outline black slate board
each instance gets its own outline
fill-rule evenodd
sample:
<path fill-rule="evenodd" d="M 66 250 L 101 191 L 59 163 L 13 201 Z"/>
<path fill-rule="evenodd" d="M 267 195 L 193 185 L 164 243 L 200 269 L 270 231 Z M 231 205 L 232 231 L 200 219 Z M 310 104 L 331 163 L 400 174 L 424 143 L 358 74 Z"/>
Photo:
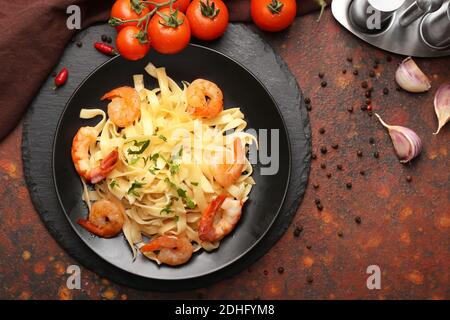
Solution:
<path fill-rule="evenodd" d="M 282 209 L 271 229 L 263 240 L 251 251 L 237 262 L 218 272 L 199 278 L 195 281 L 170 281 L 154 280 L 132 275 L 113 266 L 105 261 L 88 248 L 72 229 L 60 207 L 53 184 L 51 163 L 52 155 L 52 144 L 58 120 L 69 97 L 85 77 L 108 58 L 97 52 L 90 45 L 104 34 L 114 36 L 114 30 L 106 25 L 93 26 L 79 33 L 77 37 L 84 43 L 84 48 L 79 48 L 73 43 L 69 44 L 56 69 L 66 66 L 70 71 L 69 80 L 66 85 L 56 91 L 52 90 L 53 78 L 49 77 L 30 106 L 24 122 L 22 152 L 25 177 L 35 208 L 51 234 L 68 253 L 84 266 L 102 276 L 123 285 L 146 290 L 173 291 L 193 289 L 206 286 L 212 283 L 232 276 L 243 270 L 263 256 L 272 247 L 288 228 L 303 197 L 309 175 L 311 156 L 311 132 L 307 112 L 295 78 L 282 60 L 266 42 L 242 24 L 231 24 L 225 36 L 215 42 L 206 45 L 227 55 L 241 63 L 257 76 L 267 88 L 279 105 L 288 129 L 292 153 L 292 168 L 289 189 Z"/>

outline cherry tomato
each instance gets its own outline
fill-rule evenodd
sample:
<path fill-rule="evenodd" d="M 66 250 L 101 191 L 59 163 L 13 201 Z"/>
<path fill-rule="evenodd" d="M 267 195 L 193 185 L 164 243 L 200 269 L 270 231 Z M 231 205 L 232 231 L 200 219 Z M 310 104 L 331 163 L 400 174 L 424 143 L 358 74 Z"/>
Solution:
<path fill-rule="evenodd" d="M 295 0 L 251 0 L 250 11 L 252 19 L 259 28 L 263 30 L 273 32 L 280 31 L 288 27 L 293 21 L 296 15 L 297 4 Z"/>
<path fill-rule="evenodd" d="M 222 0 L 193 0 L 189 6 L 186 14 L 190 24 L 192 35 L 199 39 L 208 41 L 213 40 L 221 36 L 226 30 L 229 19 L 229 13 L 226 6 Z"/>
<path fill-rule="evenodd" d="M 169 8 L 165 8 L 157 12 L 160 14 L 155 14 L 150 21 L 148 28 L 148 35 L 151 40 L 152 46 L 155 50 L 163 54 L 174 54 L 184 49 L 188 44 L 190 40 L 191 34 L 189 23 L 185 15 L 179 11 L 172 11 L 171 13 Z"/>
<path fill-rule="evenodd" d="M 146 55 L 150 48 L 150 45 L 147 39 L 147 43 L 142 43 L 138 38 L 142 33 L 138 27 L 134 26 L 128 26 L 119 31 L 116 40 L 116 45 L 117 49 L 122 56 L 126 59 L 131 60 L 137 60 L 142 58 Z"/>
<path fill-rule="evenodd" d="M 111 18 L 117 18 L 123 20 L 127 20 L 138 19 L 146 15 L 150 10 L 146 7 L 140 7 L 141 12 L 138 14 L 132 7 L 131 0 L 117 0 L 113 5 L 111 11 Z M 128 22 L 121 25 L 115 27 L 118 32 L 126 26 L 135 25 L 138 23 L 136 22 Z"/>
<path fill-rule="evenodd" d="M 185 14 L 190 2 L 190 0 L 176 0 L 172 5 L 172 7 L 175 11 L 177 9 Z M 149 0 L 152 2 L 159 4 L 167 2 L 169 0 Z M 149 3 L 148 7 L 150 11 L 154 9 L 155 7 L 154 5 L 150 4 Z M 160 8 L 160 10 L 164 8 L 169 8 L 169 5 L 167 5 Z"/>

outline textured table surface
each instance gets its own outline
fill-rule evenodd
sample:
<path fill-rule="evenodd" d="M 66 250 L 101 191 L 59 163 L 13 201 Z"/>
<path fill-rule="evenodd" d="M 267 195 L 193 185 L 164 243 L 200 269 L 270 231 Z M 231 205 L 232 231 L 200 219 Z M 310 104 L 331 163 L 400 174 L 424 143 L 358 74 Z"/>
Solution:
<path fill-rule="evenodd" d="M 341 29 L 328 11 L 318 24 L 315 15 L 298 18 L 289 30 L 280 34 L 262 36 L 281 54 L 296 77 L 305 95 L 311 99 L 310 117 L 313 133 L 313 150 L 317 157 L 313 162 L 309 185 L 303 202 L 291 227 L 269 253 L 250 268 L 232 278 L 199 290 L 175 293 L 143 292 L 116 285 L 82 268 L 82 290 L 68 290 L 66 268 L 75 263 L 56 243 L 45 229 L 33 207 L 23 177 L 20 148 L 22 127 L 18 127 L 0 146 L 0 223 L 3 230 L 0 235 L 0 298 L 13 299 L 153 299 L 157 298 L 264 299 L 437 299 L 450 298 L 450 237 L 449 151 L 450 127 L 445 128 L 438 137 L 431 135 L 437 125 L 433 108 L 433 93 L 442 82 L 450 81 L 449 66 L 450 58 L 418 59 L 419 64 L 432 80 L 433 88 L 429 93 L 417 95 L 397 91 L 393 78 L 397 63 L 404 57 L 392 55 L 392 61 L 388 63 L 386 53 L 365 44 Z M 361 83 L 365 79 L 374 89 L 371 97 L 374 111 L 380 113 L 388 123 L 404 125 L 414 129 L 422 138 L 425 147 L 421 157 L 409 165 L 401 165 L 395 157 L 388 135 L 375 118 L 359 108 L 366 99 Z M 368 290 L 366 268 L 377 264 L 381 270 L 381 290 Z M 324 208 L 319 212 L 315 203 L 319 198 Z M 372 68 L 376 59 L 380 60 L 378 68 Z M 326 155 L 319 152 L 322 146 L 327 148 Z M 377 74 L 373 79 L 368 74 L 373 70 Z M 296 228 L 301 231 L 298 237 L 293 234 Z M 319 79 L 318 72 L 324 72 L 324 79 Z M 382 94 L 385 87 L 389 88 L 389 94 Z M 326 88 L 321 86 L 322 80 L 327 82 Z M 378 159 L 372 155 L 378 151 Z M 346 111 L 353 106 L 353 112 Z"/>

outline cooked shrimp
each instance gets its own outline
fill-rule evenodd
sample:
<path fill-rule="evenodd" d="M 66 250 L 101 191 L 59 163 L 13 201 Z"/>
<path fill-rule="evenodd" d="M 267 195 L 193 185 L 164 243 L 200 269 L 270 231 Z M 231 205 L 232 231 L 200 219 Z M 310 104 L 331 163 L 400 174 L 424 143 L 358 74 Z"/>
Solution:
<path fill-rule="evenodd" d="M 112 90 L 104 95 L 100 100 L 110 99 L 111 101 L 108 105 L 108 109 L 107 111 L 109 118 L 116 126 L 121 127 L 126 127 L 132 124 L 136 120 L 140 117 L 140 99 L 139 95 L 135 89 L 130 87 L 124 86 Z"/>
<path fill-rule="evenodd" d="M 194 116 L 199 117 L 212 118 L 219 114 L 223 109 L 223 96 L 222 92 L 218 86 L 214 83 L 210 81 L 202 79 L 195 79 L 190 85 L 187 90 L 187 101 L 188 105 L 187 112 Z"/>
<path fill-rule="evenodd" d="M 185 263 L 190 260 L 193 252 L 193 247 L 190 241 L 184 236 L 180 237 L 172 236 L 161 236 L 145 245 L 140 248 L 141 252 L 144 253 L 154 251 L 160 251 L 155 253 L 158 260 L 163 263 L 173 266 L 180 265 Z"/>
<path fill-rule="evenodd" d="M 89 150 L 90 146 L 96 143 L 97 135 L 95 128 L 86 126 L 87 127 L 81 127 L 77 132 L 73 140 L 71 151 L 72 158 L 75 168 L 79 175 L 83 177 L 87 181 L 94 184 L 99 182 L 105 178 L 115 167 L 118 161 L 118 150 L 114 150 L 103 159 L 98 167 L 91 168 L 89 157 Z"/>
<path fill-rule="evenodd" d="M 234 159 L 233 163 L 227 163 L 224 153 L 224 158 L 223 163 L 216 163 L 211 165 L 211 170 L 215 180 L 219 183 L 222 187 L 227 188 L 234 183 L 241 175 L 245 165 L 245 158 L 244 149 L 239 138 L 234 139 Z"/>
<path fill-rule="evenodd" d="M 220 195 L 215 198 L 203 212 L 201 218 L 198 231 L 199 237 L 202 241 L 214 242 L 220 240 L 232 231 L 241 217 L 242 207 L 242 203 L 240 200 L 236 200 L 230 197 L 226 197 L 225 195 Z"/>
<path fill-rule="evenodd" d="M 125 210 L 122 204 L 117 200 L 112 200 L 102 199 L 94 203 L 91 208 L 88 219 L 80 219 L 76 222 L 82 226 L 82 227 L 98 236 L 106 238 L 110 238 L 115 236 L 121 232 L 124 222 L 124 218 Z"/>

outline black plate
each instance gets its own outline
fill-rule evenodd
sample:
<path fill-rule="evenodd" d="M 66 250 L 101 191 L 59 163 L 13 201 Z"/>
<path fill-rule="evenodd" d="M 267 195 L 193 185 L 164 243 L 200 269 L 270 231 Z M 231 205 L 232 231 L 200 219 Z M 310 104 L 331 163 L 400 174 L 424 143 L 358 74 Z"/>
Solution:
<path fill-rule="evenodd" d="M 290 144 L 284 121 L 274 100 L 259 80 L 244 67 L 230 58 L 214 50 L 196 45 L 191 45 L 186 49 L 177 55 L 159 55 L 153 51 L 145 58 L 136 62 L 127 61 L 119 56 L 110 60 L 95 70 L 83 81 L 70 98 L 60 119 L 56 132 L 53 149 L 53 177 L 59 201 L 67 218 L 76 232 L 91 249 L 108 262 L 128 272 L 152 279 L 173 280 L 189 279 L 206 275 L 224 268 L 244 255 L 259 242 L 270 228 L 281 208 L 288 187 L 291 164 Z M 238 105 L 244 113 L 249 128 L 260 129 L 279 129 L 279 169 L 276 175 L 261 175 L 260 168 L 264 166 L 260 163 L 254 165 L 254 178 L 256 183 L 244 208 L 243 215 L 235 231 L 223 240 L 219 249 L 210 253 L 203 251 L 195 254 L 187 264 L 177 267 L 159 266 L 140 255 L 133 262 L 131 250 L 122 235 L 112 239 L 104 239 L 94 236 L 75 223 L 78 218 L 87 216 L 88 212 L 82 200 L 82 185 L 72 163 L 70 152 L 72 139 L 79 127 L 97 123 L 99 119 L 85 120 L 79 118 L 79 113 L 82 108 L 102 108 L 106 110 L 107 102 L 98 100 L 104 93 L 115 87 L 126 85 L 133 86 L 132 75 L 143 73 L 147 88 L 155 87 L 156 82 L 146 74 L 144 68 L 148 62 L 165 67 L 168 75 L 176 81 L 191 81 L 197 78 L 206 78 L 218 84 L 224 93 L 225 108 Z"/>

